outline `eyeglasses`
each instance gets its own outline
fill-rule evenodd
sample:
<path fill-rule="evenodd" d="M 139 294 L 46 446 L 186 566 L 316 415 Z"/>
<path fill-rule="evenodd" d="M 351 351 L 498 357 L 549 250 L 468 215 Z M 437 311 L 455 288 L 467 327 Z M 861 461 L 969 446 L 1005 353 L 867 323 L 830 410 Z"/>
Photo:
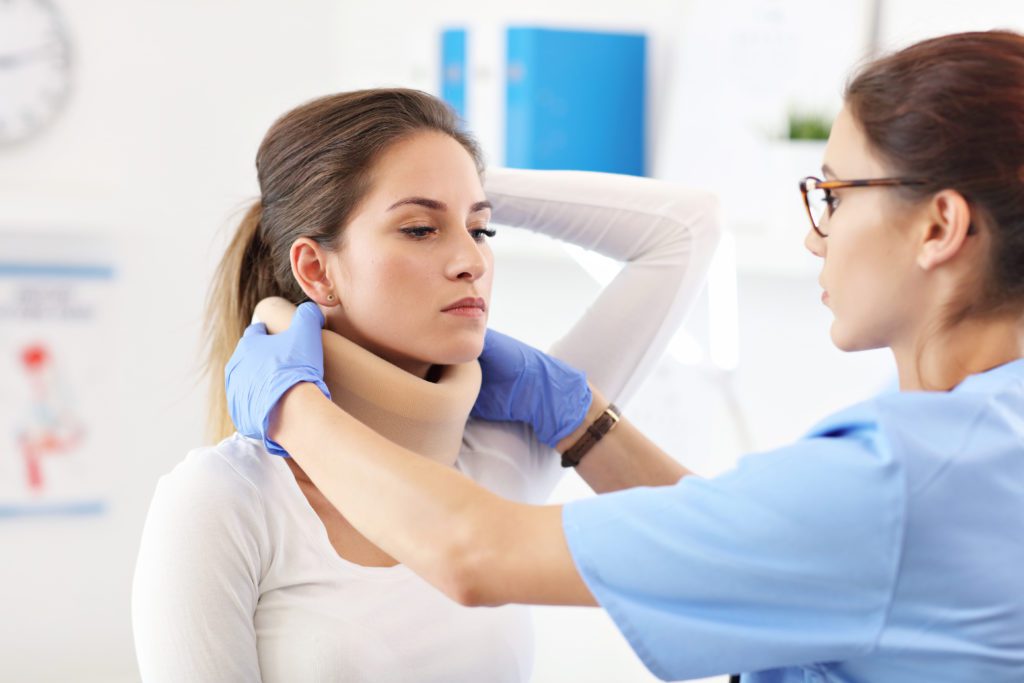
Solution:
<path fill-rule="evenodd" d="M 822 226 L 822 218 L 831 217 L 835 208 L 836 197 L 831 192 L 836 189 L 862 187 L 885 187 L 923 184 L 927 181 L 916 179 L 892 178 L 886 178 L 851 180 L 835 180 L 825 181 L 813 176 L 807 176 L 800 181 L 800 188 L 808 215 L 813 228 L 817 234 L 824 238 L 828 236 L 827 228 Z"/>

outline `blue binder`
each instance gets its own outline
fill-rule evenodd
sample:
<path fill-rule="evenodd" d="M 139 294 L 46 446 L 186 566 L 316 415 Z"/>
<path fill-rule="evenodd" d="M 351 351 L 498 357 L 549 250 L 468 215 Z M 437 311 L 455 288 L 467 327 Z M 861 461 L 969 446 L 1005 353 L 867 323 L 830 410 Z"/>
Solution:
<path fill-rule="evenodd" d="M 588 170 L 645 175 L 645 63 L 646 39 L 643 35 L 556 30 L 539 28 L 513 27 L 507 31 L 507 78 L 506 165 L 519 168 Z"/>
<path fill-rule="evenodd" d="M 465 29 L 447 29 L 442 32 L 441 49 L 442 78 L 441 89 L 441 96 L 443 100 L 450 104 L 462 119 L 466 120 L 466 50 L 467 34 Z"/>

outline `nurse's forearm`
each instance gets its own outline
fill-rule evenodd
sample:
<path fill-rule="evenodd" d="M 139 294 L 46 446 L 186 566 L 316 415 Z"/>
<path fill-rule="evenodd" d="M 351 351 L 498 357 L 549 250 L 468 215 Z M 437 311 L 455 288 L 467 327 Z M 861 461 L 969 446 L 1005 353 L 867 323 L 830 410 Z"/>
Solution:
<path fill-rule="evenodd" d="M 350 416 L 309 383 L 294 386 L 282 399 L 271 420 L 269 436 L 287 451 L 337 509 L 367 538 L 458 602 L 468 605 L 490 605 L 518 602 L 540 604 L 592 605 L 596 603 L 576 570 L 562 531 L 561 507 L 523 505 L 500 498 L 459 473 L 397 445 Z"/>
<path fill-rule="evenodd" d="M 595 492 L 602 493 L 640 486 L 659 486 L 676 484 L 682 477 L 693 474 L 648 439 L 624 416 L 615 427 L 587 452 L 576 469 L 579 474 Z M 561 441 L 556 448 L 559 454 L 569 449 L 608 406 L 609 402 L 592 385 L 593 400 L 586 417 L 576 431 Z"/>

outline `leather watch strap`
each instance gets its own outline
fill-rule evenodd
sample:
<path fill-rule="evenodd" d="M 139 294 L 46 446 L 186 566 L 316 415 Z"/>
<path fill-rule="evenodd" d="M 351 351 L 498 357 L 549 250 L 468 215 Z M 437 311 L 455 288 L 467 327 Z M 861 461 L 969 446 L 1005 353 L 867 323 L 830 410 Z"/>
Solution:
<path fill-rule="evenodd" d="M 576 467 L 587 452 L 610 431 L 620 421 L 621 413 L 615 405 L 611 404 L 586 430 L 576 443 L 562 454 L 562 467 Z"/>

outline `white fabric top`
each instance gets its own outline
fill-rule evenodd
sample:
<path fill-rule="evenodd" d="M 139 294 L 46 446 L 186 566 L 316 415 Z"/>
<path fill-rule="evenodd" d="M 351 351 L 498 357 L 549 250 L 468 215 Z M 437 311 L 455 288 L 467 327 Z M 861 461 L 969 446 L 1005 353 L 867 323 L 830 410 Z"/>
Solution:
<path fill-rule="evenodd" d="M 457 605 L 405 567 L 367 568 L 340 558 L 283 458 L 267 454 L 259 442 L 236 434 L 215 446 L 196 449 L 158 482 L 143 533 L 133 588 L 132 613 L 137 656 L 144 681 L 375 681 L 527 681 L 532 669 L 532 634 L 525 607 L 468 608 Z M 624 268 L 551 353 L 584 371 L 609 399 L 624 403 L 646 375 L 700 292 L 718 237 L 716 202 L 711 196 L 650 179 L 577 172 L 490 169 L 485 184 L 495 223 L 529 228 L 626 262 Z M 526 425 L 469 421 L 456 467 L 480 484 L 510 499 L 544 503 L 562 472 L 556 453 L 536 440 Z"/>

